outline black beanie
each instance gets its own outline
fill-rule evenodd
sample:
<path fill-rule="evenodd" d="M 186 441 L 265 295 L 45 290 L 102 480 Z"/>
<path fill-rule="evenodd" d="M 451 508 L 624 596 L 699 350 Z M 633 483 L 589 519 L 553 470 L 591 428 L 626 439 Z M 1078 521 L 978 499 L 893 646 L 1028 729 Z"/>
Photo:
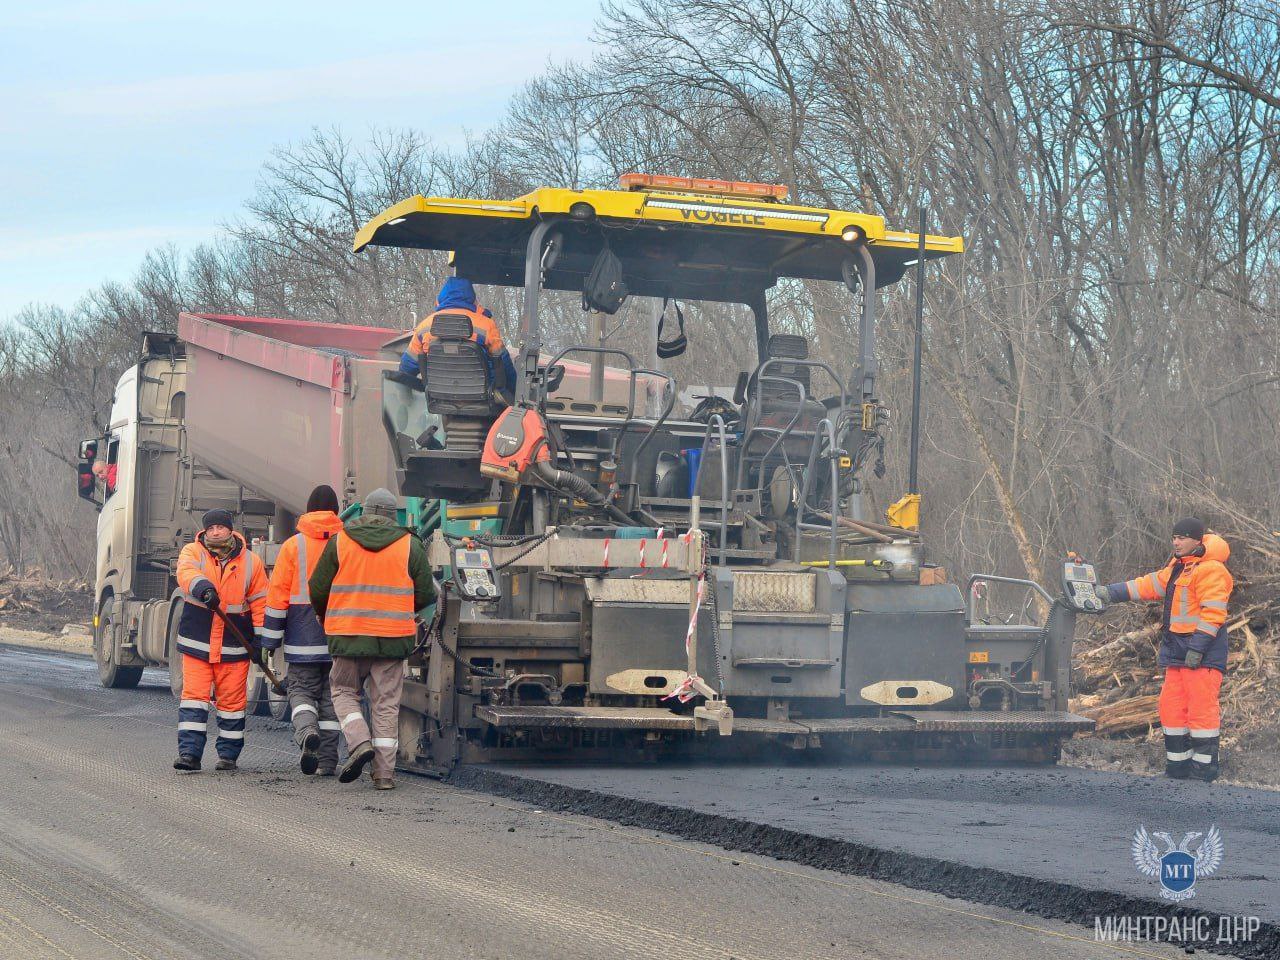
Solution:
<path fill-rule="evenodd" d="M 1174 536 L 1186 537 L 1197 540 L 1202 540 L 1206 532 L 1206 526 L 1203 521 L 1193 517 L 1181 519 L 1174 524 L 1172 532 Z"/>
<path fill-rule="evenodd" d="M 306 512 L 321 511 L 330 511 L 336 513 L 340 510 L 337 494 L 330 485 L 322 484 L 315 487 L 308 498 Z"/>
<path fill-rule="evenodd" d="M 229 528 L 234 528 L 234 515 L 228 510 L 220 508 L 216 508 L 206 512 L 202 519 L 203 529 L 206 529 L 212 525 L 216 524 L 225 526 Z"/>

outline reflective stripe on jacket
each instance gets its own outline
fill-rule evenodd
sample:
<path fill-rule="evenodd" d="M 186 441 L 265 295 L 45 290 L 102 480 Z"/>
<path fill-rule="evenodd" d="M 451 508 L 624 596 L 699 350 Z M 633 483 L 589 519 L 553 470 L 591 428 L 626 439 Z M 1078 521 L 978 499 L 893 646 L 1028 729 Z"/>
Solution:
<path fill-rule="evenodd" d="M 413 333 L 406 351 L 415 358 L 420 354 L 429 353 L 432 341 L 431 330 L 435 317 L 444 314 L 460 314 L 468 316 L 472 323 L 472 332 L 471 339 L 484 347 L 490 356 L 495 357 L 505 350 L 505 345 L 500 331 L 495 321 L 489 316 L 478 310 L 455 308 L 448 308 L 438 310 L 427 316 L 418 324 Z"/>
<path fill-rule="evenodd" d="M 410 536 L 403 536 L 385 548 L 377 551 L 367 550 L 344 531 L 336 537 L 337 569 L 329 589 L 324 628 L 327 635 L 359 635 L 375 637 L 403 637 L 415 634 L 414 582 L 409 570 Z"/>
<path fill-rule="evenodd" d="M 1162 643 L 1159 660 L 1161 666 L 1183 666 L 1188 650 L 1196 650 L 1204 655 L 1203 665 L 1225 671 L 1227 648 L 1225 625 L 1229 600 L 1234 584 L 1225 562 L 1230 554 L 1229 546 L 1220 536 L 1210 533 L 1203 538 L 1204 552 L 1201 556 L 1172 557 L 1167 565 L 1159 570 L 1126 582 L 1108 585 L 1108 591 L 1113 602 L 1130 601 L 1162 602 Z"/>
<path fill-rule="evenodd" d="M 291 663 L 324 663 L 330 661 L 327 638 L 310 602 L 308 581 L 329 539 L 342 529 L 342 522 L 334 512 L 325 510 L 303 514 L 298 521 L 298 533 L 282 544 L 271 575 L 264 622 L 260 635 L 263 647 L 273 650 L 283 644 L 285 661 Z"/>
<path fill-rule="evenodd" d="M 224 637 L 224 624 L 197 596 L 212 585 L 218 593 L 221 609 L 251 643 L 256 629 L 264 621 L 268 584 L 262 560 L 249 551 L 242 536 L 234 532 L 236 544 L 226 560 L 220 561 L 204 546 L 202 534 L 181 550 L 177 567 L 177 580 L 184 602 L 178 629 L 177 647 L 180 651 L 210 663 L 248 659 L 248 653 L 233 637 Z"/>

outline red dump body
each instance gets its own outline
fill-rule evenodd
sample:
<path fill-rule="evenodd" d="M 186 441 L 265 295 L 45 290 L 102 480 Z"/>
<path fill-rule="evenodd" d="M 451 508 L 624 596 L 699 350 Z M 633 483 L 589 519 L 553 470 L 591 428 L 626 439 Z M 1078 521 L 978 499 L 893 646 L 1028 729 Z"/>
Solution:
<path fill-rule="evenodd" d="M 179 318 L 178 336 L 186 343 L 188 362 L 186 413 L 189 449 L 195 458 L 218 474 L 238 482 L 295 515 L 303 512 L 311 488 L 323 482 L 333 486 L 345 505 L 378 486 L 396 489 L 392 453 L 381 420 L 381 371 L 396 368 L 399 350 L 383 351 L 384 345 L 403 334 L 387 328 L 338 325 L 295 320 L 183 313 Z"/>
<path fill-rule="evenodd" d="M 296 515 L 304 511 L 309 492 L 320 482 L 333 486 L 344 506 L 379 486 L 397 491 L 394 454 L 382 421 L 382 372 L 395 369 L 409 333 L 386 328 L 329 324 L 287 319 L 182 313 L 177 330 L 187 352 L 186 422 L 189 451 L 200 463 Z M 588 395 L 589 364 L 567 359 L 565 378 L 553 397 L 565 411 Z M 606 366 L 604 381 L 605 399 L 624 410 L 628 399 L 629 374 Z M 637 405 L 642 408 L 656 383 L 643 374 L 637 382 Z"/>

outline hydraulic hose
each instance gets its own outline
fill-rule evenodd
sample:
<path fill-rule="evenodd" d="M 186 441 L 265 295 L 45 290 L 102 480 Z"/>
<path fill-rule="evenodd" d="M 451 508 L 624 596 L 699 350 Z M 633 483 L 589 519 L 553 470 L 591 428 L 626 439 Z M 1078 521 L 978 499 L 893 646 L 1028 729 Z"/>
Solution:
<path fill-rule="evenodd" d="M 583 477 L 571 470 L 556 469 L 549 461 L 540 461 L 533 465 L 534 474 L 541 481 L 556 490 L 568 496 L 573 496 L 606 512 L 610 518 L 625 526 L 638 526 L 636 522 L 622 510 L 612 503 Z"/>

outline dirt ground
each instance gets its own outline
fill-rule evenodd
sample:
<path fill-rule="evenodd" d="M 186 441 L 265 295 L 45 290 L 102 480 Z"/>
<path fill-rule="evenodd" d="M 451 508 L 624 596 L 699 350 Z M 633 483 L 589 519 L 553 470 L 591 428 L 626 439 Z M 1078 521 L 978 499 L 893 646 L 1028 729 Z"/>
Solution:
<path fill-rule="evenodd" d="M 1145 776 L 1161 776 L 1163 772 L 1163 743 L 1157 736 L 1152 739 L 1132 738 L 1078 737 L 1064 744 L 1062 764 L 1089 769 L 1118 771 Z M 1230 737 L 1229 717 L 1223 721 L 1228 743 L 1221 751 L 1222 768 L 1221 782 L 1280 791 L 1280 729 L 1273 726 L 1252 730 L 1236 738 Z"/>

